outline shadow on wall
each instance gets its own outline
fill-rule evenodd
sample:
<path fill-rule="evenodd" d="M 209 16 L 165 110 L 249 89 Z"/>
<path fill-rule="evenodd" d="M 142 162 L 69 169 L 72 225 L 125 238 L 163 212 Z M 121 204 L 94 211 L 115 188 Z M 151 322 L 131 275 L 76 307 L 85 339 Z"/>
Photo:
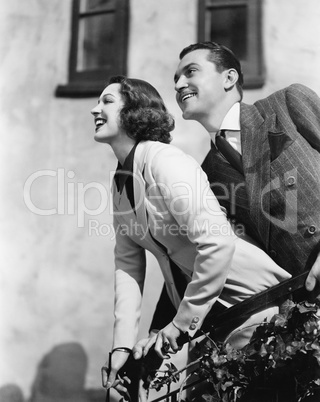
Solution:
<path fill-rule="evenodd" d="M 8 384 L 1 387 L 0 388 L 0 402 L 24 402 L 24 398 L 22 392 L 18 386 L 14 384 Z"/>
<path fill-rule="evenodd" d="M 105 402 L 105 389 L 85 389 L 85 379 L 88 361 L 87 356 L 82 346 L 77 343 L 64 343 L 56 346 L 47 354 L 42 359 L 38 367 L 36 377 L 32 385 L 31 396 L 28 402 Z M 13 384 L 8 384 L 0 387 L 0 402 L 26 402 L 19 387 Z"/>

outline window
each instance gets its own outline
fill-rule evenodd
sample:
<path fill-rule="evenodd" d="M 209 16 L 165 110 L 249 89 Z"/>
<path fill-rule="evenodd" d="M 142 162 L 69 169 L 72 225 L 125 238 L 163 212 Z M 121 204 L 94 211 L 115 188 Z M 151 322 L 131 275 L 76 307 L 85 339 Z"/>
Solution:
<path fill-rule="evenodd" d="M 262 87 L 264 83 L 264 71 L 262 58 L 261 21 L 261 0 L 199 0 L 198 31 L 198 37 L 199 41 L 212 41 L 220 43 L 231 49 L 241 61 L 244 78 L 244 88 L 249 89 Z"/>
<path fill-rule="evenodd" d="M 69 81 L 67 85 L 58 85 L 55 96 L 74 97 L 89 97 L 99 95 L 111 75 L 126 74 L 127 48 L 129 26 L 129 0 L 73 0 L 72 21 L 72 33 L 69 64 Z"/>

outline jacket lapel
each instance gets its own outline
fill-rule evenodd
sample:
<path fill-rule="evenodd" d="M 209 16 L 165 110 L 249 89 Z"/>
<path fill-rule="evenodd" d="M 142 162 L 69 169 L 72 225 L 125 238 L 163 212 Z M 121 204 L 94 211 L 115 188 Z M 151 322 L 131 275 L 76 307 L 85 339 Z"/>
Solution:
<path fill-rule="evenodd" d="M 241 104 L 240 115 L 241 128 L 242 158 L 250 207 L 250 213 L 253 221 L 257 226 L 258 231 L 260 235 L 264 240 L 264 244 L 268 247 L 270 226 L 270 195 L 271 188 L 270 171 L 270 151 L 268 137 L 270 131 L 275 132 L 275 114 L 264 120 L 254 105 Z"/>
<path fill-rule="evenodd" d="M 248 211 L 249 207 L 247 200 L 247 194 L 245 188 L 240 184 L 244 182 L 244 176 L 236 170 L 227 162 L 225 160 L 215 146 L 211 141 L 211 149 L 201 165 L 202 168 L 207 175 L 213 191 L 221 204 L 223 205 L 227 191 L 232 191 L 231 189 L 237 188 L 236 196 L 230 196 L 230 201 L 234 203 L 234 208 L 240 207 Z M 223 186 L 220 186 L 222 182 Z M 226 209 L 229 209 L 228 205 Z"/>

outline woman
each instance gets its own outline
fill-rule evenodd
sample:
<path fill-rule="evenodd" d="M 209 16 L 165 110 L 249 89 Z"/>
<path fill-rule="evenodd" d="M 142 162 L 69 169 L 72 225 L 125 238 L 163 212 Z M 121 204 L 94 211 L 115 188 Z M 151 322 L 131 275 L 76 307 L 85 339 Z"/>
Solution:
<path fill-rule="evenodd" d="M 114 226 L 116 235 L 115 260 L 115 314 L 114 335 L 111 371 L 108 379 L 105 366 L 104 383 L 107 387 L 116 386 L 116 373 L 124 365 L 130 351 L 136 342 L 145 274 L 145 250 L 149 250 L 157 259 L 163 274 L 170 299 L 177 309 L 174 319 L 148 343 L 146 350 L 155 342 L 155 350 L 163 359 L 167 356 L 163 347 L 166 343 L 173 352 L 178 351 L 177 338 L 187 331 L 191 337 L 199 329 L 212 306 L 217 303 L 229 307 L 290 277 L 288 273 L 278 266 L 249 238 L 240 238 L 235 235 L 223 211 L 211 190 L 206 176 L 194 159 L 169 144 L 174 122 L 157 91 L 145 81 L 114 76 L 100 96 L 98 104 L 92 111 L 96 126 L 95 140 L 111 146 L 119 162 L 113 185 Z M 178 283 L 174 279 L 174 269 L 182 273 L 187 283 L 184 294 L 179 295 Z M 276 313 L 275 307 L 258 315 L 257 322 Z M 247 333 L 240 342 L 234 341 L 234 347 L 240 347 L 249 339 Z"/>

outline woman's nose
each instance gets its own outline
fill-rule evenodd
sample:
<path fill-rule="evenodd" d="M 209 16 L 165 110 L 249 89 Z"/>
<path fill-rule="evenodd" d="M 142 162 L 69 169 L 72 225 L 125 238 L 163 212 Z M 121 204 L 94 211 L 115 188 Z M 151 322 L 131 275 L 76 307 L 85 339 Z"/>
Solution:
<path fill-rule="evenodd" d="M 91 110 L 91 114 L 94 116 L 100 113 L 100 110 L 99 105 L 97 105 Z"/>

